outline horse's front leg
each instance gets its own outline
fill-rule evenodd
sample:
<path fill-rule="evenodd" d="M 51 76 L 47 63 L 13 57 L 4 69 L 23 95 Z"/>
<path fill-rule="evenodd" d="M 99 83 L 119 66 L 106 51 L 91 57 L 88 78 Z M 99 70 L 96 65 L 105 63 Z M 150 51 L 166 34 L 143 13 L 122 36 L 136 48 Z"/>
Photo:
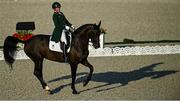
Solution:
<path fill-rule="evenodd" d="M 72 93 L 75 94 L 79 94 L 76 89 L 75 87 L 76 73 L 77 69 L 77 65 L 78 64 L 74 63 L 69 64 L 71 65 L 71 72 L 72 80 L 71 87 L 73 91 Z"/>
<path fill-rule="evenodd" d="M 90 70 L 90 71 L 87 77 L 84 81 L 83 86 L 86 86 L 89 82 L 91 80 L 94 69 L 94 67 L 89 63 L 87 59 L 84 60 L 80 63 L 83 64 L 85 66 L 87 66 Z"/>

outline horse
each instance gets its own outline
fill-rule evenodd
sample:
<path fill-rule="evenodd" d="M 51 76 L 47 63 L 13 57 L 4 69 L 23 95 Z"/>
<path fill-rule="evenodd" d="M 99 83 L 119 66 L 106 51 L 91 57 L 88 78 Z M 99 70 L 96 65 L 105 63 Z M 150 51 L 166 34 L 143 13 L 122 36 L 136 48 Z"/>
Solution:
<path fill-rule="evenodd" d="M 46 83 L 43 78 L 43 71 L 42 73 L 43 67 L 43 60 L 46 59 L 53 61 L 62 63 L 66 61 L 65 60 L 63 56 L 63 53 L 52 51 L 49 48 L 50 35 L 39 34 L 34 36 L 26 41 L 23 41 L 11 36 L 7 36 L 7 37 L 4 42 L 3 52 L 6 63 L 12 68 L 13 68 L 13 64 L 15 60 L 14 56 L 17 49 L 17 46 L 16 46 L 19 42 L 24 44 L 24 51 L 27 56 L 34 62 L 34 74 L 40 82 L 42 88 L 50 94 L 53 94 L 53 92 Z M 70 64 L 71 70 L 71 75 L 72 81 L 71 85 L 72 93 L 75 94 L 79 94 L 75 87 L 76 74 L 77 68 L 80 63 L 90 69 L 89 73 L 88 73 L 86 78 L 83 82 L 83 86 L 86 86 L 89 82 L 91 80 L 94 68 L 89 62 L 87 59 L 89 54 L 88 45 L 89 45 L 89 41 L 90 39 L 92 43 L 94 48 L 96 49 L 100 47 L 99 38 L 100 34 L 102 34 L 102 31 L 100 27 L 101 23 L 101 21 L 100 20 L 99 24 L 85 24 L 76 29 L 72 34 L 72 42 L 70 46 L 70 51 L 67 55 L 68 59 L 68 64 Z"/>

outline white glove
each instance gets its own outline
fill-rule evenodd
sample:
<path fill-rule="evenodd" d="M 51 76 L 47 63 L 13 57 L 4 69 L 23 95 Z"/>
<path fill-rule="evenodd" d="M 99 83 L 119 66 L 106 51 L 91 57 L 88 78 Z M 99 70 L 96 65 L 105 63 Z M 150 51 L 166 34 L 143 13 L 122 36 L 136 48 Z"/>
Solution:
<path fill-rule="evenodd" d="M 65 26 L 65 29 L 68 30 L 71 28 L 69 26 Z"/>
<path fill-rule="evenodd" d="M 70 30 L 72 32 L 76 31 L 75 30 L 75 26 L 73 25 L 71 25 Z"/>
<path fill-rule="evenodd" d="M 73 25 L 70 26 L 75 30 L 75 26 Z"/>

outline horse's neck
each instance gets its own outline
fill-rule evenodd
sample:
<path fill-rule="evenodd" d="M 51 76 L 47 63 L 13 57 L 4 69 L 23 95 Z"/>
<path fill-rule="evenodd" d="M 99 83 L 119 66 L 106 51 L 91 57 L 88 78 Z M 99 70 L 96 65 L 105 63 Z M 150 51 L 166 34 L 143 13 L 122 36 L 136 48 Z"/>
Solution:
<path fill-rule="evenodd" d="M 89 29 L 85 30 L 76 34 L 76 32 L 72 41 L 72 47 L 77 47 L 75 48 L 81 51 L 86 51 L 87 50 L 88 51 L 89 42 L 89 38 L 88 33 L 89 33 Z"/>
<path fill-rule="evenodd" d="M 88 24 L 84 25 L 80 27 L 73 33 L 74 35 L 73 36 L 72 43 L 72 47 L 74 47 L 74 49 L 78 50 L 76 51 L 88 52 L 89 40 L 89 34 L 90 34 L 93 27 L 92 24 Z"/>
<path fill-rule="evenodd" d="M 74 46 L 79 47 L 81 49 L 88 49 L 89 41 L 89 37 L 86 35 L 82 35 L 84 34 L 81 35 L 77 35 L 75 39 L 73 40 Z"/>

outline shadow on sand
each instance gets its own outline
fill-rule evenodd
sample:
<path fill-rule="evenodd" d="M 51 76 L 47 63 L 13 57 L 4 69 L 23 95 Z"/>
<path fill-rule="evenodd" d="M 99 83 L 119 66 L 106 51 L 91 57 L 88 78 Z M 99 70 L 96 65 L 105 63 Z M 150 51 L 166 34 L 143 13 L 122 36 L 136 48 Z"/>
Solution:
<path fill-rule="evenodd" d="M 174 74 L 179 71 L 170 70 L 166 71 L 167 70 L 159 71 L 154 71 L 154 68 L 163 63 L 155 63 L 141 68 L 137 70 L 126 72 L 118 72 L 110 71 L 102 73 L 94 73 L 91 81 L 98 82 L 100 82 L 105 83 L 105 84 L 97 86 L 79 92 L 83 92 L 95 89 L 102 87 L 108 87 L 110 85 L 116 85 L 114 86 L 109 88 L 97 90 L 97 92 L 105 91 L 108 90 L 128 85 L 128 83 L 134 81 L 143 79 L 148 77 L 152 79 L 156 79 L 169 75 Z M 70 75 L 54 79 L 49 81 L 49 83 L 55 82 L 66 79 L 71 79 L 71 77 Z M 58 93 L 60 90 L 67 86 L 69 86 L 72 84 L 70 83 L 68 84 L 62 85 L 54 89 L 53 90 L 54 93 Z M 83 82 L 84 79 L 85 81 L 85 77 L 81 77 L 76 80 L 76 84 L 79 83 Z M 77 73 L 77 76 L 81 76 L 86 74 L 88 73 Z"/>

